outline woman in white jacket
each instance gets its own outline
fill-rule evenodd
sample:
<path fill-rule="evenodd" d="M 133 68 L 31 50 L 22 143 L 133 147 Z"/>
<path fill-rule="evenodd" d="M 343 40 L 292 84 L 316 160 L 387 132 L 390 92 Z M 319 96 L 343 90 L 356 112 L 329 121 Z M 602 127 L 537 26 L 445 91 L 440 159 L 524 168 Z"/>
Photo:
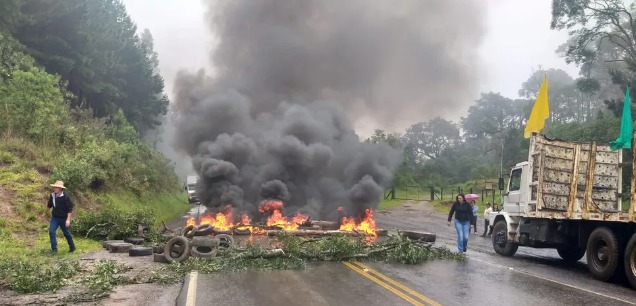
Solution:
<path fill-rule="evenodd" d="M 494 212 L 493 211 L 489 202 L 486 203 L 486 208 L 483 215 L 484 217 L 484 231 L 482 235 L 480 236 L 485 237 L 486 237 L 486 234 L 489 233 L 489 224 L 490 226 L 489 217 L 490 213 Z M 490 237 L 490 233 L 488 236 Z"/>

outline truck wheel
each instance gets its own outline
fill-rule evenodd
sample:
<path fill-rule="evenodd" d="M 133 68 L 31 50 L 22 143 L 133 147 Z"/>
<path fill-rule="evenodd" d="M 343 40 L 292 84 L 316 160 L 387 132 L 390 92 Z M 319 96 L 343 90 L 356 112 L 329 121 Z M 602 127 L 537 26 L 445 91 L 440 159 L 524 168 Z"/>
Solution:
<path fill-rule="evenodd" d="M 636 289 L 636 234 L 633 234 L 626 247 L 625 252 L 624 261 L 625 273 L 630 284 L 631 284 L 632 288 Z"/>
<path fill-rule="evenodd" d="M 619 265 L 619 257 L 618 241 L 616 236 L 608 227 L 598 227 L 590 234 L 587 245 L 587 258 L 588 268 L 593 277 L 602 281 L 608 281 L 612 276 Z"/>
<path fill-rule="evenodd" d="M 580 260 L 585 254 L 585 249 L 584 249 L 577 247 L 567 246 L 563 246 L 556 249 L 559 255 L 564 261 L 569 262 L 576 262 Z"/>
<path fill-rule="evenodd" d="M 508 240 L 507 230 L 507 226 L 506 222 L 502 220 L 496 223 L 493 229 L 492 241 L 495 252 L 500 255 L 505 256 L 513 256 L 516 252 L 518 248 L 517 244 Z"/>

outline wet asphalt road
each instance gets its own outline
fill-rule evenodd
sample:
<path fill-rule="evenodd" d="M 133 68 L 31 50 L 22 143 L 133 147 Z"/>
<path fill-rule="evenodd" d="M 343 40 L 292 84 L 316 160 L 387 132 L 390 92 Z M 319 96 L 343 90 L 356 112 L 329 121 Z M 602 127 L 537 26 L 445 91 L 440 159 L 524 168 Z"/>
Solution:
<path fill-rule="evenodd" d="M 522 248 L 511 258 L 502 257 L 494 253 L 490 239 L 471 234 L 467 261 L 435 261 L 413 266 L 378 263 L 363 263 L 367 266 L 348 266 L 342 263 L 319 263 L 304 271 L 276 271 L 205 275 L 198 275 L 194 287 L 186 282 L 178 300 L 180 305 L 228 305 L 437 305 L 636 305 L 636 291 L 623 284 L 604 283 L 592 279 L 587 272 L 584 260 L 569 266 L 564 265 L 555 250 Z M 455 230 L 446 226 L 445 217 L 423 204 L 405 206 L 385 212 L 379 211 L 376 218 L 379 227 L 418 230 L 437 233 L 437 245 L 445 245 L 454 251 Z M 479 221 L 478 230 L 483 230 L 483 220 Z"/>

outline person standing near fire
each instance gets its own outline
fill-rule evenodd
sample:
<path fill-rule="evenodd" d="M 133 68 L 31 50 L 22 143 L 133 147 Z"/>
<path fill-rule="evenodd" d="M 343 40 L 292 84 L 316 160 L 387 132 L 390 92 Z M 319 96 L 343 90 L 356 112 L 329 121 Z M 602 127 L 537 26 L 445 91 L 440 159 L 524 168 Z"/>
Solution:
<path fill-rule="evenodd" d="M 468 240 L 472 226 L 473 214 L 471 205 L 466 201 L 463 194 L 459 194 L 456 198 L 456 200 L 453 204 L 450 210 L 447 221 L 447 226 L 451 227 L 450 226 L 454 214 L 455 217 L 454 224 L 458 236 L 457 240 L 457 244 L 458 252 L 462 253 L 466 252 L 467 248 Z"/>
<path fill-rule="evenodd" d="M 51 247 L 51 251 L 50 255 L 53 256 L 57 254 L 57 241 L 56 236 L 57 228 L 60 227 L 69 245 L 69 253 L 73 253 L 76 249 L 75 245 L 69 230 L 73 208 L 73 203 L 68 195 L 64 193 L 65 187 L 63 181 L 56 181 L 55 183 L 50 185 L 53 189 L 54 192 L 49 195 L 49 199 L 46 207 L 52 209 L 49 231 Z"/>

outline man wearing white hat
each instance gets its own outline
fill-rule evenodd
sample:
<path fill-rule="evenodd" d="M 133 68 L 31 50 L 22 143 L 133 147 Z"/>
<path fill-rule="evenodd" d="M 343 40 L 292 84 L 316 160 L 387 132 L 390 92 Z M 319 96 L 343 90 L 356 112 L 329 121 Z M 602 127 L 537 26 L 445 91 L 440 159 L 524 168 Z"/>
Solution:
<path fill-rule="evenodd" d="M 49 186 L 54 187 L 54 192 L 50 195 L 47 206 L 48 208 L 52 208 L 52 214 L 49 231 L 51 246 L 51 257 L 57 253 L 57 245 L 56 232 L 58 227 L 60 227 L 69 245 L 69 251 L 70 253 L 74 252 L 76 248 L 69 230 L 73 208 L 73 203 L 68 195 L 64 193 L 65 186 L 63 181 L 57 181 Z"/>

